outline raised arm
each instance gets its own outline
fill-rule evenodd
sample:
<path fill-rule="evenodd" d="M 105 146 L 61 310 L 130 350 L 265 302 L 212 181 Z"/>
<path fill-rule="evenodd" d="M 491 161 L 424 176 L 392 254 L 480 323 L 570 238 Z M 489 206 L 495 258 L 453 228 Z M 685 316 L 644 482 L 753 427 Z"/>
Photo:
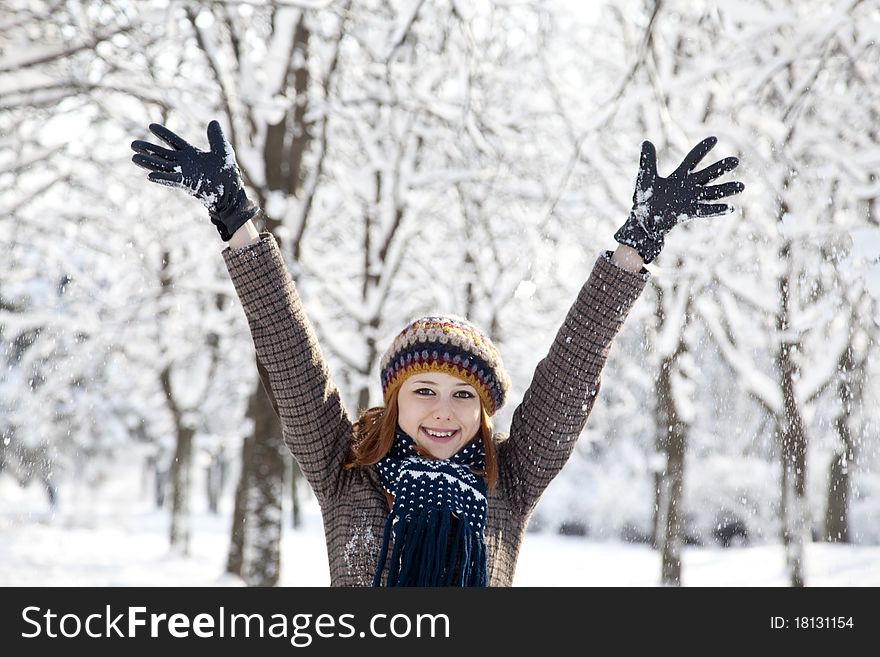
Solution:
<path fill-rule="evenodd" d="M 298 461 L 317 496 L 322 501 L 335 493 L 343 471 L 342 464 L 349 446 L 351 426 L 295 287 L 272 235 L 259 235 L 251 220 L 260 209 L 247 197 L 233 150 L 216 121 L 211 121 L 207 131 L 210 150 L 199 150 L 162 125 L 150 124 L 150 130 L 170 147 L 166 148 L 144 141 L 132 142 L 133 162 L 149 171 L 149 181 L 184 190 L 204 204 L 223 241 L 230 245 L 223 255 L 248 320 L 266 386 L 281 420 L 285 442 Z"/>
<path fill-rule="evenodd" d="M 533 509 L 542 493 L 568 460 L 598 395 L 601 375 L 612 341 L 649 277 L 642 265 L 651 261 L 659 254 L 667 234 L 675 225 L 695 217 L 710 217 L 732 212 L 732 206 L 707 202 L 739 193 L 745 187 L 739 182 L 707 185 L 713 180 L 734 169 L 739 161 L 731 156 L 695 172 L 698 163 L 717 142 L 713 136 L 700 142 L 668 178 L 657 175 L 655 150 L 650 142 L 644 141 L 631 214 L 614 236 L 620 245 L 614 253 L 600 257 L 558 332 L 547 356 L 538 364 L 533 379 L 512 419 L 510 437 L 501 447 L 502 480 L 527 513 Z"/>
<path fill-rule="evenodd" d="M 588 279 L 568 313 L 553 342 L 547 355 L 537 366 L 532 380 L 512 418 L 509 440 L 501 443 L 499 462 L 501 466 L 500 477 L 526 514 L 533 509 L 542 493 L 568 460 L 598 395 L 601 375 L 613 338 L 618 332 L 631 307 L 645 286 L 649 274 L 630 271 L 613 263 L 609 252 L 598 258 Z"/>
<path fill-rule="evenodd" d="M 330 374 L 313 329 L 274 238 L 266 233 L 238 249 L 225 249 L 222 254 L 247 317 L 259 362 L 268 380 L 268 389 L 280 418 L 285 442 L 296 459 L 321 503 L 336 494 L 343 471 L 343 462 L 350 446 L 351 424 Z"/>

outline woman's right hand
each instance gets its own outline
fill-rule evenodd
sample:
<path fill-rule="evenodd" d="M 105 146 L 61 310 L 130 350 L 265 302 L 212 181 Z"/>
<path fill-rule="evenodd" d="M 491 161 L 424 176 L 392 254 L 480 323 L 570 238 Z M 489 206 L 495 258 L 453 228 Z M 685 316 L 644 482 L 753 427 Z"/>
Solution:
<path fill-rule="evenodd" d="M 149 142 L 139 140 L 132 142 L 131 148 L 137 153 L 131 157 L 135 164 L 151 172 L 147 178 L 153 182 L 182 189 L 202 202 L 206 207 L 223 240 L 228 242 L 240 227 L 249 221 L 258 211 L 258 207 L 247 198 L 231 144 L 226 139 L 218 122 L 211 120 L 207 129 L 210 151 L 199 150 L 160 124 L 149 124 L 151 132 L 169 145 L 170 149 L 160 147 Z"/>

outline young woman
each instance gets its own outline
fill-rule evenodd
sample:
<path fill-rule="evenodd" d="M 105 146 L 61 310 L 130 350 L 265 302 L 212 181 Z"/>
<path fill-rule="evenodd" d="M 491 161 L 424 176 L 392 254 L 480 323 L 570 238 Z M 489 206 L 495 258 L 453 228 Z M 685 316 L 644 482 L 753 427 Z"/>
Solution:
<path fill-rule="evenodd" d="M 392 342 L 380 363 L 384 406 L 366 410 L 351 424 L 273 236 L 258 233 L 251 220 L 259 209 L 247 198 L 231 147 L 216 120 L 208 125 L 209 152 L 196 149 L 165 127 L 153 123 L 149 129 L 171 148 L 164 148 L 145 141 L 133 141 L 134 163 L 150 171 L 150 181 L 183 189 L 203 202 L 227 247 L 222 253 L 247 317 L 260 362 L 266 370 L 286 442 L 316 494 L 323 513 L 332 586 L 511 586 L 521 542 L 530 516 L 544 490 L 567 461 L 597 397 L 601 374 L 611 343 L 649 276 L 643 265 L 658 256 L 668 230 L 688 218 L 717 216 L 733 210 L 725 204 L 709 203 L 743 191 L 740 182 L 707 184 L 737 167 L 737 159 L 730 156 L 696 172 L 696 166 L 716 143 L 714 136 L 701 141 L 669 177 L 658 177 L 654 145 L 644 141 L 631 214 L 615 235 L 619 247 L 599 257 L 512 418 L 507 440 L 492 433 L 492 417 L 505 402 L 510 384 L 499 353 L 485 333 L 463 318 L 447 315 L 421 317 L 408 324 Z"/>

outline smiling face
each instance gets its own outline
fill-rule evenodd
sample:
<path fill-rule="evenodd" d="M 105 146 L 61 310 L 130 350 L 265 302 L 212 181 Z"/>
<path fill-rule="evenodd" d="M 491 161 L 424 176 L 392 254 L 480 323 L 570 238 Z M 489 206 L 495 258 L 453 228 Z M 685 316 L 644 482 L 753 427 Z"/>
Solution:
<path fill-rule="evenodd" d="M 405 381 L 398 392 L 398 423 L 401 429 L 409 435 L 421 449 L 437 459 L 444 460 L 450 458 L 475 437 L 480 429 L 481 405 L 478 395 L 472 386 L 458 378 L 442 372 L 415 373 Z"/>

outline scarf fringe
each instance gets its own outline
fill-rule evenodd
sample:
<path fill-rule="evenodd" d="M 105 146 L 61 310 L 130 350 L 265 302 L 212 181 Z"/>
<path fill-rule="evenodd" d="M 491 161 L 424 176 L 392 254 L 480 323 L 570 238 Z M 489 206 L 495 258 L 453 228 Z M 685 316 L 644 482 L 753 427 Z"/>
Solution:
<path fill-rule="evenodd" d="M 389 544 L 393 541 L 386 585 L 390 587 L 403 587 L 412 586 L 429 587 L 440 586 L 487 587 L 487 574 L 485 544 L 472 532 L 464 530 L 464 526 L 470 522 L 466 516 L 459 518 L 448 509 L 439 507 L 430 509 L 421 509 L 415 517 L 402 517 L 394 513 L 390 513 L 384 529 L 379 561 L 374 577 L 373 586 L 381 586 Z M 454 518 L 456 519 L 455 535 L 450 542 L 450 531 Z"/>

